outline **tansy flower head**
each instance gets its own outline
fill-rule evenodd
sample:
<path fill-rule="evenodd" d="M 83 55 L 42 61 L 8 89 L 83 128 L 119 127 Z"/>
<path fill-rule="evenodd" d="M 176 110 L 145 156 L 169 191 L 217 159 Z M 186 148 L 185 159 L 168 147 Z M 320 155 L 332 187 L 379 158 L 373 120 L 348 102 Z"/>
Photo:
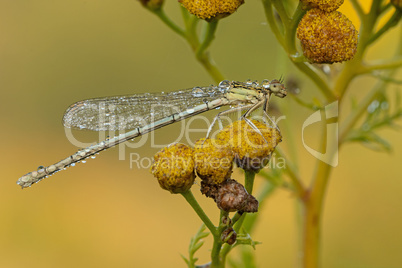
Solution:
<path fill-rule="evenodd" d="M 246 170 L 258 171 L 266 165 L 268 164 L 271 155 L 277 145 L 281 140 L 281 135 L 278 129 L 273 127 L 270 127 L 260 121 L 254 120 L 249 121 L 243 120 L 239 120 L 226 127 L 218 133 L 217 138 L 222 140 L 228 142 L 235 156 L 235 161 L 238 166 Z"/>
<path fill-rule="evenodd" d="M 164 2 L 164 0 L 139 0 L 143 6 L 152 10 L 160 9 L 162 6 Z"/>
<path fill-rule="evenodd" d="M 195 176 L 194 170 L 193 151 L 191 148 L 186 145 L 178 143 L 174 143 L 164 148 L 154 156 L 154 162 L 150 169 L 152 174 L 157 178 L 161 188 L 169 191 L 172 193 L 182 193 L 190 189 L 194 182 Z"/>
<path fill-rule="evenodd" d="M 318 9 L 310 9 L 304 16 L 300 22 L 297 29 L 297 37 L 300 41 L 305 56 L 313 63 L 331 63 L 340 62 L 352 59 L 357 49 L 358 33 L 353 24 L 345 15 L 337 11 L 329 12 L 331 13 L 324 12 Z"/>
<path fill-rule="evenodd" d="M 239 6 L 243 4 L 245 0 L 178 0 L 190 13 L 195 15 L 200 18 L 206 20 L 214 18 L 222 18 L 227 16 L 235 12 Z"/>
<path fill-rule="evenodd" d="M 198 176 L 203 180 L 213 184 L 217 184 L 221 183 L 229 178 L 232 172 L 233 164 L 233 160 L 234 156 L 229 146 L 226 144 L 214 139 L 204 139 L 204 138 L 197 141 L 194 147 L 194 156 L 195 168 Z"/>
<path fill-rule="evenodd" d="M 344 0 L 302 0 L 302 3 L 311 8 L 317 8 L 323 11 L 327 12 L 331 12 L 337 9 L 343 4 Z"/>

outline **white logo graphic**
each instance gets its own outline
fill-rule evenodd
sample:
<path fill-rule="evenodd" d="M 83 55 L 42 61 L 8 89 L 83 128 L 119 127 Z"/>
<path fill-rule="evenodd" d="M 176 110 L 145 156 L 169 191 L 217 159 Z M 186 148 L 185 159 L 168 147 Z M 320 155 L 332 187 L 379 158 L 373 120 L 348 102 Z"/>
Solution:
<path fill-rule="evenodd" d="M 326 132 L 326 141 L 325 152 L 319 152 L 313 149 L 306 144 L 304 140 L 304 129 L 308 126 L 320 121 L 338 117 L 338 100 L 332 103 L 325 106 L 325 118 L 322 118 L 320 110 L 315 112 L 307 118 L 302 127 L 302 141 L 304 146 L 308 152 L 318 159 L 334 167 L 338 166 L 338 123 L 327 123 Z"/>

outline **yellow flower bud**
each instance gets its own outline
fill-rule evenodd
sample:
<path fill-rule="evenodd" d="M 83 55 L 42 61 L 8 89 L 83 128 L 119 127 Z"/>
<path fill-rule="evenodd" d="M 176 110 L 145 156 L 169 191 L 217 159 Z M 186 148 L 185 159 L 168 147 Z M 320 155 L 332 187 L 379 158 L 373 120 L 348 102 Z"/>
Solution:
<path fill-rule="evenodd" d="M 357 50 L 358 33 L 353 24 L 345 15 L 337 11 L 329 12 L 331 13 L 324 12 L 318 9 L 310 9 L 304 16 L 300 22 L 297 29 L 297 37 L 300 41 L 305 56 L 313 63 L 331 63 L 340 62 L 352 59 Z"/>
<path fill-rule="evenodd" d="M 252 119 L 250 123 L 245 120 L 239 120 L 224 128 L 218 133 L 217 138 L 228 142 L 235 156 L 235 161 L 238 166 L 246 170 L 258 171 L 268 164 L 271 155 L 277 145 L 281 140 L 281 135 L 278 129 L 270 127 L 263 123 Z"/>
<path fill-rule="evenodd" d="M 323 11 L 327 12 L 331 12 L 337 9 L 343 4 L 344 0 L 302 0 L 302 3 L 311 8 L 317 8 Z"/>
<path fill-rule="evenodd" d="M 161 8 L 164 2 L 164 0 L 139 0 L 143 6 L 152 10 L 156 10 Z"/>
<path fill-rule="evenodd" d="M 179 0 L 183 7 L 185 7 L 190 13 L 195 15 L 199 18 L 207 20 L 214 18 L 222 18 L 227 16 L 235 12 L 239 6 L 243 4 L 245 0 Z"/>
<path fill-rule="evenodd" d="M 219 140 L 211 139 L 204 139 L 204 138 L 197 141 L 194 147 L 194 156 L 195 168 L 198 176 L 203 180 L 213 184 L 218 184 L 223 182 L 230 178 L 232 172 L 234 156 L 229 146 L 222 144 Z"/>
<path fill-rule="evenodd" d="M 193 151 L 191 148 L 186 145 L 178 143 L 174 143 L 164 148 L 154 156 L 154 162 L 150 170 L 153 175 L 157 178 L 161 188 L 169 191 L 172 193 L 182 193 L 190 189 L 194 182 L 195 176 L 194 170 Z"/>

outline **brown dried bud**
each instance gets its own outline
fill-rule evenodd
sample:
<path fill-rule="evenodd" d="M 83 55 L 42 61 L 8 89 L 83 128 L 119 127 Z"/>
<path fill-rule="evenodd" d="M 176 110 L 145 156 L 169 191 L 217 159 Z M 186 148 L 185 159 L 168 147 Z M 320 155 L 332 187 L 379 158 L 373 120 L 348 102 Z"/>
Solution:
<path fill-rule="evenodd" d="M 232 179 L 220 184 L 215 199 L 215 201 L 219 209 L 229 212 L 239 211 L 246 212 L 258 212 L 258 201 L 251 195 L 247 192 L 243 185 Z"/>
<path fill-rule="evenodd" d="M 231 227 L 229 227 L 223 231 L 221 235 L 221 241 L 228 243 L 229 245 L 233 245 L 236 242 L 237 234 L 233 228 Z"/>
<path fill-rule="evenodd" d="M 216 197 L 218 193 L 218 190 L 220 186 L 217 184 L 209 183 L 206 181 L 201 181 L 201 188 L 200 190 L 202 194 L 203 194 L 207 197 L 211 198 L 215 200 Z"/>
<path fill-rule="evenodd" d="M 237 211 L 241 213 L 246 212 L 250 212 L 250 213 L 258 211 L 258 202 L 255 197 L 249 194 L 246 190 L 243 185 L 232 179 L 230 179 L 220 184 L 210 184 L 204 181 L 201 182 L 201 193 L 205 195 L 210 198 L 214 199 L 219 209 L 229 212 Z"/>

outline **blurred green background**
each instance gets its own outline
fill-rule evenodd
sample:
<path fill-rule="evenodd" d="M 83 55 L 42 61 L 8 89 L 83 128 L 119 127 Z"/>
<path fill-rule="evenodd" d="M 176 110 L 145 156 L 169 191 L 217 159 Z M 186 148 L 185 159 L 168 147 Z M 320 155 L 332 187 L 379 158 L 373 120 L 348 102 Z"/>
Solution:
<path fill-rule="evenodd" d="M 130 168 L 129 160 L 119 161 L 117 148 L 103 153 L 96 159 L 61 172 L 28 189 L 22 191 L 15 183 L 19 177 L 41 165 L 49 165 L 78 150 L 66 138 L 61 120 L 65 107 L 81 99 L 101 96 L 174 90 L 214 83 L 198 63 L 186 43 L 134 0 L 108 1 L 0 0 L 1 169 L 0 192 L 0 267 L 186 267 L 179 254 L 186 255 L 190 238 L 198 229 L 201 222 L 182 197 L 162 190 L 147 169 Z M 402 164 L 402 145 L 401 132 L 386 129 L 380 133 L 394 145 L 392 154 L 376 153 L 356 144 L 345 146 L 341 151 L 338 167 L 334 169 L 325 204 L 323 224 L 323 267 L 383 268 L 402 267 Z M 239 80 L 250 79 L 279 78 L 278 67 L 286 62 L 286 57 L 276 43 L 265 20 L 261 4 L 257 1 L 247 1 L 237 13 L 221 21 L 211 52 L 215 60 L 228 79 Z M 255 251 L 258 267 L 293 267 L 296 261 L 297 249 L 297 230 L 294 197 L 287 191 L 279 189 L 262 209 L 254 239 L 263 242 Z M 290 97 L 277 101 L 294 127 L 293 133 L 300 147 L 296 148 L 301 165 L 300 169 L 307 182 L 312 172 L 315 159 L 301 145 L 301 125 L 311 112 L 301 108 Z M 372 59 L 390 57 L 396 31 L 386 35 L 368 55 Z M 156 131 L 155 138 L 159 144 L 172 143 L 181 132 L 175 125 Z M 194 185 L 193 191 L 215 223 L 219 214 L 213 201 L 199 196 L 199 185 Z M 127 150 L 126 157 L 132 152 L 148 158 L 158 151 L 148 143 L 139 149 Z M 180 23 L 181 17 L 176 1 L 167 1 L 166 10 L 173 19 Z M 352 84 L 359 87 L 351 94 L 357 98 L 374 79 L 363 79 Z M 206 244 L 199 252 L 200 263 L 208 261 L 211 242 L 208 238 Z M 88 132 L 74 133 L 81 141 L 92 142 L 97 140 L 97 134 Z M 301 80 L 302 94 L 309 96 L 315 92 L 310 81 Z M 353 19 L 354 15 L 347 2 L 341 9 Z M 315 131 L 309 131 L 309 142 L 314 143 Z M 299 72 L 283 74 L 285 79 Z M 288 132 L 284 129 L 284 149 Z M 242 176 L 238 171 L 234 177 L 241 180 Z M 194 134 L 192 139 L 200 138 L 201 134 Z M 213 119 L 214 111 L 207 115 Z"/>

